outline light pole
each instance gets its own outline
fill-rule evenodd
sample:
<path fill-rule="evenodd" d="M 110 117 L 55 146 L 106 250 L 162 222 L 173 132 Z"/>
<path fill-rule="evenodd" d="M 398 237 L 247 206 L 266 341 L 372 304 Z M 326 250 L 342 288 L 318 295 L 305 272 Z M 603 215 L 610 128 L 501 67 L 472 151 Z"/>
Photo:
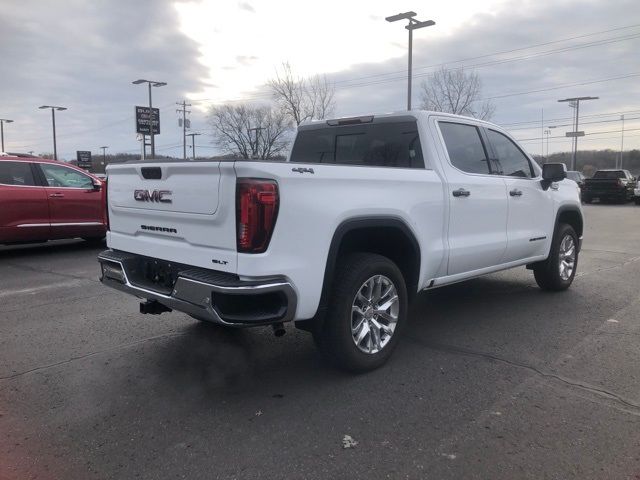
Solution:
<path fill-rule="evenodd" d="M 414 18 L 417 14 L 412 11 L 410 11 L 391 16 L 385 18 L 386 21 L 391 22 L 408 19 L 409 23 L 405 27 L 408 31 L 408 77 L 407 100 L 407 110 L 411 110 L 412 75 L 412 66 L 413 30 L 434 25 L 436 24 L 433 20 L 423 21 L 419 21 Z"/>
<path fill-rule="evenodd" d="M 144 79 L 138 79 L 138 80 L 131 82 L 136 85 L 146 83 L 148 84 L 149 113 L 150 123 L 150 129 L 149 127 L 151 142 L 151 158 L 155 158 L 155 145 L 153 129 L 153 121 L 154 119 L 152 103 L 152 87 L 161 87 L 167 85 L 167 82 L 162 82 L 152 81 Z M 158 120 L 159 123 L 159 117 Z"/>
<path fill-rule="evenodd" d="M 620 157 L 620 167 L 618 168 L 622 169 L 623 167 L 623 157 L 624 137 L 624 115 L 621 115 L 622 127 L 621 134 L 621 138 Z"/>
<path fill-rule="evenodd" d="M 1 147 L 0 152 L 4 152 L 5 151 L 4 142 L 4 123 L 12 123 L 13 121 L 14 120 L 6 119 L 0 119 L 0 129 Z"/>
<path fill-rule="evenodd" d="M 196 159 L 195 148 L 195 136 L 198 136 L 202 134 L 200 133 L 188 133 L 190 134 L 186 134 L 186 136 L 190 136 L 192 140 L 192 159 L 194 160 Z"/>
<path fill-rule="evenodd" d="M 110 148 L 107 146 L 101 146 L 100 149 L 102 149 L 103 158 L 102 165 L 105 166 L 106 164 L 106 149 Z"/>
<path fill-rule="evenodd" d="M 55 111 L 63 111 L 68 109 L 65 107 L 44 105 L 39 107 L 39 109 L 51 109 L 52 118 L 53 140 L 54 156 L 54 160 L 58 160 L 57 155 L 56 135 L 55 116 Z"/>
<path fill-rule="evenodd" d="M 578 138 L 579 116 L 579 111 L 580 101 L 593 100 L 599 99 L 599 97 L 584 96 L 586 97 L 576 97 L 558 100 L 558 102 L 573 102 L 575 105 L 575 128 L 573 132 L 571 132 L 574 139 L 574 148 L 572 160 L 571 165 L 571 170 L 576 171 L 576 161 L 578 146 Z"/>

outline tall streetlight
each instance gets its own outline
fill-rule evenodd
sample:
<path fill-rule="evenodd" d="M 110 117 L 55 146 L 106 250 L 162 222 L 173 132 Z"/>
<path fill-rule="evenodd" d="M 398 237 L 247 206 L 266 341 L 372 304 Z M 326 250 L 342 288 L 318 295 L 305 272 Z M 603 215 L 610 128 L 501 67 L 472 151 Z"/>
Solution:
<path fill-rule="evenodd" d="M 405 27 L 408 31 L 408 78 L 407 101 L 407 110 L 411 110 L 412 73 L 412 65 L 413 31 L 420 28 L 431 26 L 436 24 L 433 20 L 423 21 L 419 21 L 414 18 L 417 14 L 412 11 L 410 11 L 391 16 L 385 18 L 386 21 L 393 22 L 406 19 L 409 23 Z"/>
<path fill-rule="evenodd" d="M 579 116 L 579 109 L 580 101 L 593 100 L 599 99 L 599 97 L 586 96 L 584 97 L 577 97 L 569 98 L 558 100 L 558 102 L 572 102 L 575 106 L 575 126 L 574 130 L 570 136 L 574 136 L 574 148 L 572 160 L 571 165 L 571 170 L 576 170 L 576 161 L 578 146 L 578 138 Z"/>
<path fill-rule="evenodd" d="M 195 148 L 195 136 L 198 136 L 202 134 L 200 133 L 188 133 L 190 134 L 186 134 L 186 136 L 190 136 L 192 140 L 192 159 L 194 160 L 196 159 Z"/>
<path fill-rule="evenodd" d="M 102 149 L 102 153 L 103 157 L 102 165 L 105 166 L 106 164 L 106 149 L 110 148 L 107 146 L 101 146 L 100 149 Z"/>
<path fill-rule="evenodd" d="M 153 129 L 153 121 L 154 119 L 152 107 L 152 87 L 161 87 L 167 85 L 167 82 L 162 82 L 152 81 L 144 79 L 139 79 L 131 83 L 136 84 L 136 85 L 140 84 L 147 83 L 148 85 L 149 110 L 150 126 L 151 150 L 151 158 L 155 158 L 155 145 Z"/>
<path fill-rule="evenodd" d="M 618 168 L 622 169 L 623 167 L 623 158 L 624 138 L 624 130 L 625 126 L 624 121 L 624 115 L 621 115 L 620 120 L 621 118 L 622 124 L 621 137 L 620 158 L 620 167 Z"/>
<path fill-rule="evenodd" d="M 4 152 L 5 151 L 4 142 L 4 123 L 12 123 L 13 121 L 14 120 L 6 119 L 0 119 L 0 129 L 1 147 L 0 152 Z"/>
<path fill-rule="evenodd" d="M 57 155 L 56 135 L 55 116 L 55 111 L 63 111 L 68 109 L 65 107 L 44 105 L 39 107 L 39 109 L 51 109 L 52 119 L 53 140 L 54 156 L 54 160 L 58 160 Z"/>

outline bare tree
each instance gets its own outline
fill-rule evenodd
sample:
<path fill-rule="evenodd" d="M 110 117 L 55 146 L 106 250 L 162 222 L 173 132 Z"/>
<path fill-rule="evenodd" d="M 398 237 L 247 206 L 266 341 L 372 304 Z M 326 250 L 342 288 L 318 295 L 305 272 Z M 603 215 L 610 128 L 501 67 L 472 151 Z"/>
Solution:
<path fill-rule="evenodd" d="M 335 106 L 334 98 L 335 86 L 327 80 L 326 76 L 316 76 L 305 78 L 297 76 L 288 62 L 284 62 L 281 70 L 276 72 L 276 77 L 267 82 L 277 104 L 284 113 L 297 125 L 306 120 L 315 119 L 323 119 L 332 114 Z"/>
<path fill-rule="evenodd" d="M 209 122 L 212 128 L 216 144 L 226 153 L 246 159 L 256 158 L 261 159 L 272 159 L 282 154 L 288 146 L 286 135 L 291 129 L 291 123 L 284 113 L 269 106 L 255 106 L 247 104 L 239 104 L 237 105 L 225 105 L 212 107 L 209 112 Z"/>
<path fill-rule="evenodd" d="M 476 72 L 467 73 L 462 69 L 449 70 L 444 67 L 434 73 L 432 77 L 422 82 L 421 87 L 421 109 L 471 116 L 479 119 L 486 120 L 490 119 L 495 111 L 495 105 L 489 100 L 481 101 L 482 83 Z"/>

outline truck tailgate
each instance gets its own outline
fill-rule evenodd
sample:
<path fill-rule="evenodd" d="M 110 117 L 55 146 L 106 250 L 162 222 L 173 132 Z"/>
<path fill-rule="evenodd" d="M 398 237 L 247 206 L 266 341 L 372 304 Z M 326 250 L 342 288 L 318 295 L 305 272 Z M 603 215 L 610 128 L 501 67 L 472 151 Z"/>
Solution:
<path fill-rule="evenodd" d="M 108 235 L 108 246 L 114 249 L 186 264 L 235 273 L 237 261 L 235 225 L 235 174 L 232 163 L 212 162 L 145 162 L 128 164 L 113 164 L 108 167 L 108 193 L 110 228 Z"/>

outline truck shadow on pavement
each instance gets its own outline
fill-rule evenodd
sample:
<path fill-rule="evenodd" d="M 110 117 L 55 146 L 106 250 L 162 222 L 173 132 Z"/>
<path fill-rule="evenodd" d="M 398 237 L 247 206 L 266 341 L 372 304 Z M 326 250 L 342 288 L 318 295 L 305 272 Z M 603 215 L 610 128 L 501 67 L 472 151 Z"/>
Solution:
<path fill-rule="evenodd" d="M 410 321 L 389 364 L 376 371 L 355 377 L 358 384 L 385 377 L 392 370 L 403 369 L 408 377 L 424 374 L 425 366 L 449 344 L 512 356 L 524 355 L 543 361 L 555 360 L 554 332 L 565 327 L 562 318 L 575 318 L 575 301 L 578 294 L 570 291 L 563 294 L 545 294 L 526 282 L 487 277 L 418 295 L 410 313 Z M 335 370 L 326 364 L 314 348 L 311 336 L 290 326 L 284 338 L 274 338 L 270 328 L 236 330 L 198 322 L 185 327 L 180 333 L 154 345 L 144 351 L 145 382 L 151 382 L 150 391 L 163 392 L 168 391 L 197 393 L 202 399 L 223 398 L 228 394 L 248 393 L 257 394 L 278 394 L 278 389 L 285 385 L 290 391 L 334 383 L 350 382 L 355 376 Z M 519 305 L 518 310 L 524 309 L 526 313 L 514 315 L 514 305 Z M 540 332 L 546 330 L 544 337 L 547 343 L 540 341 Z"/>

